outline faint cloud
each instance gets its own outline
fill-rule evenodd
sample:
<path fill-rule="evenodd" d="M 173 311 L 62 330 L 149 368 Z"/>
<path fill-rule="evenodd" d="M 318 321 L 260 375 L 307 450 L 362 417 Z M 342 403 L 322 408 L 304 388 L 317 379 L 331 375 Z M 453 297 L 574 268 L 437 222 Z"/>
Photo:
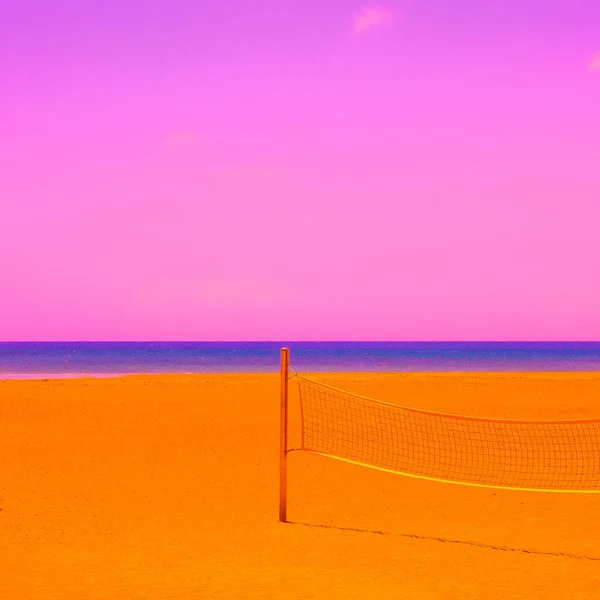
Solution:
<path fill-rule="evenodd" d="M 240 169 L 229 174 L 230 181 L 239 185 L 267 185 L 274 182 L 276 174 L 272 169 L 266 168 L 257 168 L 255 169 L 250 168 L 246 169 Z"/>
<path fill-rule="evenodd" d="M 201 304 L 222 308 L 249 306 L 274 306 L 287 298 L 286 289 L 275 281 L 262 279 L 241 279 L 211 279 L 200 282 L 197 289 L 198 299 Z"/>
<path fill-rule="evenodd" d="M 378 5 L 368 5 L 361 8 L 359 12 L 355 14 L 353 21 L 353 30 L 355 34 L 361 34 L 376 28 L 378 29 L 391 26 L 394 22 L 395 10 Z"/>
<path fill-rule="evenodd" d="M 269 165 L 239 165 L 239 166 L 221 170 L 214 173 L 215 178 L 218 182 L 240 186 L 268 186 L 275 183 L 279 177 L 279 171 Z"/>
<path fill-rule="evenodd" d="M 232 303 L 236 300 L 243 301 L 244 289 L 240 282 L 219 279 L 205 281 L 200 283 L 198 291 L 201 300 L 220 305 Z"/>
<path fill-rule="evenodd" d="M 592 58 L 589 64 L 589 69 L 592 71 L 600 71 L 600 51 L 599 51 L 595 53 L 595 54 Z"/>
<path fill-rule="evenodd" d="M 135 292 L 135 297 L 138 305 L 150 310 L 159 311 L 171 311 L 184 310 L 190 306 L 207 308 L 212 310 L 275 307 L 291 299 L 291 291 L 281 283 L 274 280 L 259 277 L 253 278 L 242 276 L 235 278 L 209 278 L 197 280 L 174 276 L 163 277 L 137 286 Z"/>
<path fill-rule="evenodd" d="M 198 137 L 196 133 L 192 131 L 181 130 L 170 132 L 164 139 L 166 145 L 170 148 L 189 148 L 195 146 L 198 141 Z"/>

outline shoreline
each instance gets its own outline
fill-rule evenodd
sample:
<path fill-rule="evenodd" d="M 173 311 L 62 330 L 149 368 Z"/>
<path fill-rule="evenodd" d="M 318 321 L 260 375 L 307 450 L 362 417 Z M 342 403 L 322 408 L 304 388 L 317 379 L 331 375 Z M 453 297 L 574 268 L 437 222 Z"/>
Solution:
<path fill-rule="evenodd" d="M 302 371 L 298 373 L 308 377 L 320 376 L 324 377 L 373 376 L 383 377 L 390 376 L 400 376 L 411 377 L 415 376 L 438 377 L 466 376 L 475 377 L 505 377 L 510 376 L 524 377 L 531 376 L 554 377 L 566 377 L 574 375 L 581 377 L 589 376 L 594 378 L 600 376 L 600 370 L 525 370 L 521 371 L 509 370 L 445 371 Z M 0 381 L 35 381 L 58 380 L 111 379 L 119 379 L 133 377 L 161 378 L 191 377 L 270 376 L 279 375 L 279 370 L 271 371 L 210 371 L 182 372 L 178 371 L 160 372 L 105 372 L 97 373 L 93 372 L 57 373 L 0 373 Z"/>

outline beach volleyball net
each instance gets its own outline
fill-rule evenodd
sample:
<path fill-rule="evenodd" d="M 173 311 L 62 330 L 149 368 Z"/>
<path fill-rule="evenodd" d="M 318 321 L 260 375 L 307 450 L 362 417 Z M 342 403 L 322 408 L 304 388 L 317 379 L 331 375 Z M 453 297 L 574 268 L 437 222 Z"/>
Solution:
<path fill-rule="evenodd" d="M 543 420 L 516 420 L 479 418 L 433 412 L 380 401 L 348 392 L 294 373 L 292 377 L 297 380 L 301 415 L 301 450 L 363 466 L 417 478 L 442 482 L 484 487 L 545 492 L 600 493 L 600 419 L 547 421 Z M 280 521 L 286 521 L 288 399 L 289 367 L 289 349 L 283 348 L 281 354 L 280 501 Z"/>
<path fill-rule="evenodd" d="M 488 487 L 537 491 L 600 492 L 600 420 L 540 421 L 522 421 L 478 418 L 445 414 L 405 407 L 367 398 L 320 383 L 296 374 L 301 406 L 301 449 L 359 465 L 419 478 L 445 482 Z"/>

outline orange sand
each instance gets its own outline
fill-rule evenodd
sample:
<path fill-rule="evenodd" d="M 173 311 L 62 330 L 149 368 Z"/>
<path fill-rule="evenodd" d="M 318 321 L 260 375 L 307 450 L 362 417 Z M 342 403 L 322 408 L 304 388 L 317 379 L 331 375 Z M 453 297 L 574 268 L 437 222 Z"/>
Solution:
<path fill-rule="evenodd" d="M 278 444 L 278 375 L 177 376 L 91 380 L 0 381 L 0 599 L 58 599 L 391 598 L 429 599 L 600 598 L 600 496 L 502 491 L 422 481 L 362 468 L 302 452 L 289 454 L 289 519 L 296 525 L 277 522 Z M 313 378 L 357 393 L 417 407 L 469 415 L 511 418 L 588 418 L 600 416 L 600 373 L 592 374 L 312 374 Z M 297 446 L 297 415 L 293 410 L 290 443 Z M 296 387 L 291 380 L 291 409 L 296 405 Z"/>

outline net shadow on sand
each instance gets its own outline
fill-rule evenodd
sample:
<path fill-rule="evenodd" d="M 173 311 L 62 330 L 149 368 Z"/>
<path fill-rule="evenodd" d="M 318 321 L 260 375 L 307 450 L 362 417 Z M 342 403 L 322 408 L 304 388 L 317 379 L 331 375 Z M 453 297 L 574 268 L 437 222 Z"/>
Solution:
<path fill-rule="evenodd" d="M 313 528 L 317 528 L 355 533 L 398 537 L 416 540 L 427 541 L 468 546 L 497 551 L 509 552 L 569 559 L 592 561 L 600 561 L 600 557 L 562 552 L 545 551 L 541 550 L 524 548 L 518 548 L 507 546 L 501 546 L 474 541 L 453 539 L 405 533 L 380 531 L 322 524 L 292 521 L 287 521 L 286 524 L 290 525 Z"/>

